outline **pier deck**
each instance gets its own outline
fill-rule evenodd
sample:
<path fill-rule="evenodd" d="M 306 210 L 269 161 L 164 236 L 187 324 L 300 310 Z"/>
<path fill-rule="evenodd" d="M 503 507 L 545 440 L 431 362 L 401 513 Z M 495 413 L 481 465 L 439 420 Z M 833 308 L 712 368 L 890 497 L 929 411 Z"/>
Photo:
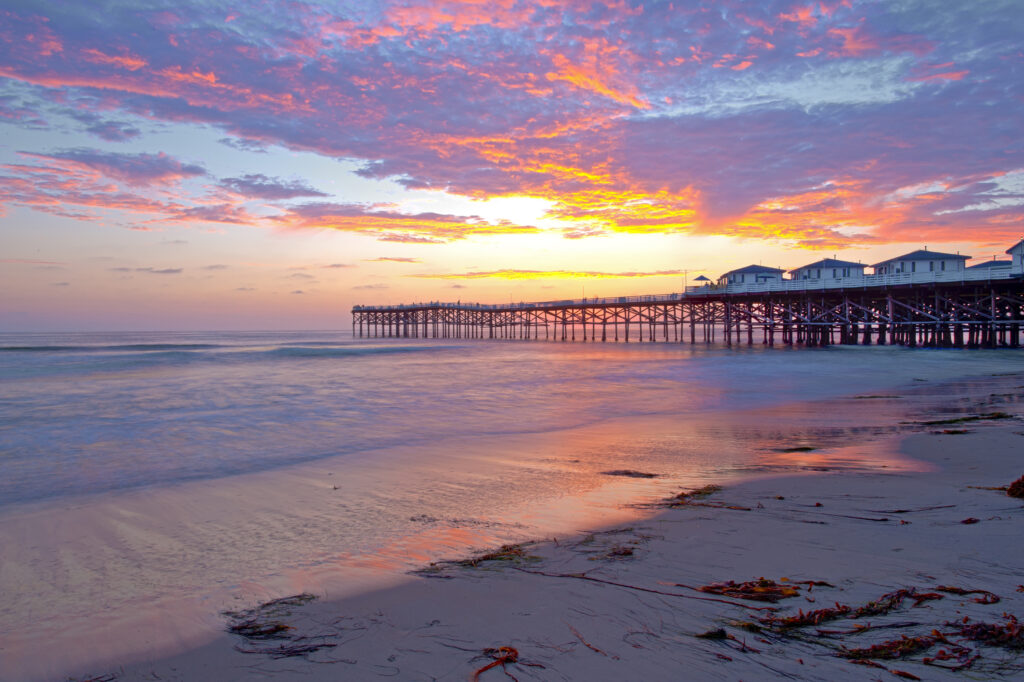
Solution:
<path fill-rule="evenodd" d="M 869 276 L 821 281 L 784 280 L 759 284 L 689 287 L 684 292 L 657 295 L 500 304 L 454 303 L 435 302 L 386 306 L 355 306 L 352 310 L 353 336 L 464 339 L 507 339 L 606 342 L 662 342 L 748 344 L 900 344 L 910 346 L 964 347 L 1020 347 L 1024 318 L 1024 276 L 1020 273 L 959 272 Z"/>

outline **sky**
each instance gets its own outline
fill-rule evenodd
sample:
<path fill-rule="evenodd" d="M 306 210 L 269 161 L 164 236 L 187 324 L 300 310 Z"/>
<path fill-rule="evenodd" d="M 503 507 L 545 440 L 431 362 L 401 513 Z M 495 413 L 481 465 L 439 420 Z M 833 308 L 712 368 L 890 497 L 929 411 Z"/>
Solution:
<path fill-rule="evenodd" d="M 971 255 L 976 263 L 1000 255 L 1024 235 L 1024 0 L 946 3 L 938 0 L 699 2 L 616 0 L 342 0 L 323 2 L 260 0 L 0 0 L 0 331 L 97 330 L 348 329 L 351 306 L 423 301 L 522 301 L 673 292 L 687 281 L 755 263 L 790 269 L 829 256 L 871 263 L 922 247 Z"/>

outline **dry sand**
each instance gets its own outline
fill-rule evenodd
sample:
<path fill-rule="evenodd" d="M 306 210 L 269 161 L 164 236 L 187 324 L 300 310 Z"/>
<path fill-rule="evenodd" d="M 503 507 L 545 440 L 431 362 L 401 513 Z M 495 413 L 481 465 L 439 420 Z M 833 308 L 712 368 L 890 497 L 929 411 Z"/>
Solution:
<path fill-rule="evenodd" d="M 286 624 L 282 639 L 251 639 L 229 634 L 203 647 L 165 660 L 92 672 L 120 680 L 369 680 L 384 677 L 406 680 L 465 680 L 504 654 L 506 662 L 482 672 L 480 680 L 625 680 L 894 679 L 893 670 L 923 679 L 1008 679 L 1024 675 L 1024 652 L 948 638 L 981 655 L 967 671 L 953 672 L 921 662 L 953 644 L 940 644 L 905 658 L 878 661 L 885 669 L 855 665 L 837 654 L 841 647 L 860 648 L 901 637 L 956 632 L 953 621 L 1004 622 L 1003 613 L 1024 615 L 1024 502 L 987 487 L 1004 486 L 1024 474 L 1024 424 L 1016 418 L 954 426 L 921 426 L 921 433 L 877 444 L 933 465 L 928 473 L 843 472 L 761 479 L 735 485 L 692 505 L 652 512 L 653 517 L 628 527 L 539 542 L 522 548 L 527 557 L 509 561 L 483 561 L 474 567 L 443 563 L 405 585 L 338 601 L 319 600 L 300 606 L 282 606 L 257 613 L 260 624 Z M 842 604 L 857 607 L 901 588 L 932 593 L 938 585 L 983 590 L 999 596 L 999 603 L 978 603 L 979 593 L 905 602 L 886 615 L 838 620 L 788 631 L 750 631 L 739 624 Z M 745 581 L 760 578 L 825 581 L 834 587 L 798 585 L 800 595 L 774 604 L 710 595 L 690 588 L 726 580 Z M 723 627 L 727 639 L 702 639 L 695 635 Z M 967 429 L 963 434 L 933 433 L 943 428 Z M 874 626 L 854 635 L 857 624 Z"/>

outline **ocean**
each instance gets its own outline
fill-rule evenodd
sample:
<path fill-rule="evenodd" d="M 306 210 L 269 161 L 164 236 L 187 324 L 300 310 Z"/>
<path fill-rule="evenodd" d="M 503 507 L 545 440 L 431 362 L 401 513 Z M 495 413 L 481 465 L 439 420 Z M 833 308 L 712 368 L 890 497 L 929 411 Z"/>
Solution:
<path fill-rule="evenodd" d="M 831 468 L 912 470 L 919 465 L 871 445 L 918 415 L 942 410 L 956 415 L 979 401 L 1015 411 L 1017 399 L 999 396 L 1022 383 L 1024 354 L 1013 350 L 948 350 L 889 347 L 776 348 L 710 345 L 360 339 L 342 332 L 0 334 L 0 557 L 1 631 L 11 633 L 0 655 L 0 668 L 28 678 L 62 675 L 84 661 L 140 655 L 193 645 L 221 629 L 220 611 L 229 606 L 302 590 L 333 596 L 398 581 L 414 566 L 504 542 L 576 532 L 651 513 L 637 507 L 690 485 Z M 33 658 L 63 641 L 65 656 Z M 621 475 L 623 471 L 656 474 L 649 478 Z"/>

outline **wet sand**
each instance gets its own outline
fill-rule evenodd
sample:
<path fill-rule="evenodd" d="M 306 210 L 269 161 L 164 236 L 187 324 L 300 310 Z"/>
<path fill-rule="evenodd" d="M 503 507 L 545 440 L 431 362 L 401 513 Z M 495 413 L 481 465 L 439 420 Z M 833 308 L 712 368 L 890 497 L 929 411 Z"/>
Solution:
<path fill-rule="evenodd" d="M 442 563 L 398 586 L 337 598 L 325 593 L 309 604 L 247 614 L 261 623 L 287 626 L 280 639 L 253 639 L 227 634 L 182 655 L 83 671 L 81 676 L 117 673 L 117 680 L 361 679 L 464 680 L 491 663 L 479 679 L 506 679 L 502 669 L 519 679 L 592 679 L 637 680 L 676 679 L 685 670 L 689 679 L 861 679 L 891 676 L 836 655 L 840 648 L 862 648 L 899 638 L 927 636 L 934 629 L 952 633 L 954 621 L 1004 622 L 1002 613 L 1024 615 L 1023 502 L 986 487 L 1004 486 L 1024 474 L 1024 423 L 1016 417 L 951 425 L 916 425 L 912 435 L 875 441 L 870 445 L 879 461 L 918 463 L 901 469 L 829 468 L 827 453 L 798 449 L 779 453 L 758 478 L 729 485 L 696 505 L 640 512 L 654 516 L 615 528 L 579 532 L 523 546 L 521 558 L 480 562 L 475 566 Z M 761 632 L 750 631 L 761 619 L 845 604 L 855 608 L 901 588 L 931 594 L 940 585 L 998 594 L 999 603 L 978 603 L 978 594 L 944 594 L 914 606 L 910 598 L 887 614 L 854 620 L 843 619 L 781 633 L 761 624 Z M 798 585 L 800 595 L 772 604 L 721 597 L 691 589 L 716 582 L 759 579 L 827 582 L 833 587 Z M 1024 671 L 1024 657 L 1018 652 L 958 640 L 949 638 L 981 656 L 972 665 L 973 675 L 984 678 Z M 880 666 L 926 679 L 961 679 L 963 675 L 920 662 L 948 645 L 937 645 L 903 659 L 877 661 Z M 721 628 L 727 639 L 702 639 L 696 635 Z M 783 475 L 787 469 L 814 473 Z"/>

